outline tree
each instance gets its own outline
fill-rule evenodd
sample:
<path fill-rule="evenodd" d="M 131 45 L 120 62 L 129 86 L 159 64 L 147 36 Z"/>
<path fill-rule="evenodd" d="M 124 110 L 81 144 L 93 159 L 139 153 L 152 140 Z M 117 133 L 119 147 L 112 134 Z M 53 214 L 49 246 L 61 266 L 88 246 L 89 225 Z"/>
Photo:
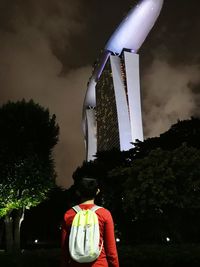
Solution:
<path fill-rule="evenodd" d="M 194 225 L 193 221 L 191 225 L 191 217 L 198 219 L 197 225 L 199 224 L 200 206 L 200 167 L 199 163 L 200 159 L 200 150 L 192 147 L 188 147 L 184 144 L 177 149 L 170 151 L 165 151 L 159 148 L 149 153 L 150 154 L 142 159 L 136 159 L 131 166 L 125 169 L 118 170 L 118 175 L 116 170 L 116 175 L 125 177 L 123 194 L 124 198 L 123 204 L 130 217 L 133 222 L 136 221 L 144 222 L 145 220 L 154 222 L 152 229 L 158 233 L 160 228 L 160 240 L 168 235 L 176 242 L 181 242 Z M 159 222 L 163 225 L 155 224 Z M 143 233 L 146 229 L 142 229 Z"/>
<path fill-rule="evenodd" d="M 157 148 L 161 148 L 165 150 L 172 150 L 179 147 L 184 143 L 188 146 L 195 147 L 199 149 L 200 149 L 200 141 L 199 137 L 200 133 L 200 118 L 197 118 L 191 117 L 191 119 L 183 120 L 182 121 L 178 120 L 177 123 L 173 124 L 167 131 L 163 133 L 158 137 L 154 137 L 148 138 L 142 142 L 140 141 L 134 143 L 135 147 L 134 148 L 129 150 L 129 157 L 131 161 L 135 159 L 136 158 L 142 158 L 147 155 L 153 150 Z"/>
<path fill-rule="evenodd" d="M 149 234 L 149 240 L 159 240 L 162 238 L 157 234 L 162 232 L 166 233 L 170 230 L 162 228 L 167 225 L 173 225 L 170 231 L 177 230 L 173 234 L 176 240 L 180 239 L 185 235 L 187 231 L 181 233 L 182 237 L 178 237 L 181 227 L 177 226 L 184 217 L 184 222 L 193 218 L 197 219 L 200 209 L 197 207 L 186 205 L 182 208 L 175 206 L 176 187 L 172 182 L 182 183 L 182 181 L 189 181 L 196 177 L 191 178 L 191 173 L 198 172 L 198 160 L 194 160 L 200 148 L 199 134 L 200 136 L 200 119 L 196 118 L 192 118 L 188 120 L 179 121 L 170 127 L 170 129 L 158 137 L 148 138 L 144 142 L 138 141 L 133 144 L 136 146 L 128 151 L 121 152 L 116 150 L 110 151 L 97 152 L 96 158 L 93 162 L 85 163 L 77 169 L 74 175 L 74 179 L 86 175 L 98 178 L 103 186 L 103 204 L 111 210 L 120 229 L 127 233 L 126 239 L 130 239 L 132 229 L 138 229 L 133 234 L 141 233 L 140 229 L 142 228 L 143 234 L 138 237 L 138 241 Z M 188 201 L 194 197 L 198 200 L 197 196 L 199 191 L 190 191 L 191 195 L 185 194 L 185 190 L 190 187 L 184 187 L 182 196 Z M 165 207 L 165 214 L 162 213 L 162 208 L 156 205 L 162 201 L 170 201 Z M 132 197 L 135 199 L 135 193 L 142 193 L 138 196 L 138 200 L 134 203 L 130 201 Z M 153 189 L 161 193 L 160 200 L 157 195 L 152 195 Z M 178 167 L 169 165 L 175 161 L 175 155 L 177 159 L 176 163 Z M 141 191 L 143 187 L 148 189 L 145 195 Z M 195 225 L 190 222 L 190 230 Z M 138 173 L 135 179 L 133 171 Z M 171 184 L 172 188 L 168 191 L 167 189 Z M 174 200 L 171 198 L 170 194 L 174 195 Z M 154 201 L 154 206 L 149 205 Z M 155 229 L 155 234 L 150 230 Z M 178 169 L 181 174 L 178 177 Z M 200 176 L 197 175 L 197 183 Z M 170 206 L 170 202 L 173 200 L 174 202 Z M 145 234 L 144 229 L 148 229 Z M 131 203 L 129 206 L 128 199 Z M 157 230 L 160 226 L 160 231 Z M 184 152 L 185 156 L 183 161 Z M 165 194 L 163 198 L 162 194 Z"/>
<path fill-rule="evenodd" d="M 31 210 L 27 210 L 25 215 L 25 219 L 22 226 L 21 237 L 21 243 L 25 246 L 30 245 L 34 247 L 34 243 L 29 243 L 32 241 L 38 239 L 38 243 L 35 245 L 38 246 L 42 243 L 48 247 L 53 245 L 58 247 L 60 243 L 61 229 L 60 229 L 63 222 L 63 216 L 67 209 L 68 209 L 72 206 L 68 206 L 68 190 L 65 190 L 59 187 L 55 186 L 49 193 L 47 199 L 35 207 L 31 208 Z M 40 218 L 40 220 L 37 219 Z"/>
<path fill-rule="evenodd" d="M 6 238 L 6 248 L 9 253 L 13 250 L 19 251 L 20 245 L 20 227 L 24 217 L 24 211 L 29 208 L 37 205 L 46 198 L 49 190 L 54 184 L 55 177 L 54 164 L 52 154 L 52 150 L 58 140 L 59 126 L 56 124 L 55 115 L 50 116 L 49 111 L 32 101 L 27 102 L 24 100 L 13 103 L 9 102 L 0 108 L 0 196 L 0 217 L 4 217 Z"/>

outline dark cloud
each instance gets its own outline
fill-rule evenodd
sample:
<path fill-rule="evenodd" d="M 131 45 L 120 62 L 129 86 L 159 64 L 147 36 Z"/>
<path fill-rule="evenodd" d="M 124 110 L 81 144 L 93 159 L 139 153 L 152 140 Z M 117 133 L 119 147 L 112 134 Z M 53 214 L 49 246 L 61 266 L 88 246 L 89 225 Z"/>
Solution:
<path fill-rule="evenodd" d="M 145 129 L 145 136 L 156 136 L 163 132 L 179 119 L 186 119 L 190 117 L 196 113 L 197 106 L 196 97 L 190 85 L 191 84 L 196 85 L 200 83 L 200 65 L 195 65 L 173 66 L 166 61 L 164 62 L 158 58 L 154 58 L 154 60 L 148 70 L 144 76 L 143 85 L 143 90 L 145 91 L 143 99 L 143 116 L 145 124 L 144 131 Z"/>
<path fill-rule="evenodd" d="M 63 70 L 63 63 L 57 55 L 61 54 L 69 50 L 73 53 L 75 52 L 71 46 L 70 39 L 73 34 L 79 34 L 84 31 L 85 25 L 81 20 L 80 12 L 81 6 L 78 1 L 39 1 L 13 1 L 1 2 L 1 15 L 0 44 L 0 56 L 1 60 L 0 71 L 0 82 L 1 86 L 0 97 L 0 103 L 4 103 L 9 99 L 14 101 L 22 98 L 29 99 L 31 98 L 42 105 L 49 108 L 51 113 L 55 113 L 61 129 L 60 136 L 60 141 L 56 149 L 56 163 L 58 175 L 57 183 L 64 186 L 70 183 L 71 175 L 77 165 L 81 163 L 84 158 L 83 138 L 81 128 L 81 117 L 82 105 L 88 77 L 91 71 L 91 67 L 86 66 L 78 67 L 73 70 L 69 69 L 65 75 L 61 75 Z"/>
<path fill-rule="evenodd" d="M 200 6 L 200 2 L 195 0 L 190 1 L 184 0 L 174 0 L 176 1 L 165 0 L 163 9 L 155 27 L 148 37 L 142 48 L 140 57 L 141 61 L 141 79 L 143 99 L 143 109 L 144 131 L 146 137 L 158 135 L 169 128 L 171 124 L 176 122 L 179 119 L 185 119 L 199 114 L 200 78 L 200 52 L 199 48 L 200 44 L 200 37 L 198 33 L 200 32 L 200 21 L 198 11 Z"/>
<path fill-rule="evenodd" d="M 39 1 L 31 0 L 0 0 L 0 82 L 1 86 L 0 95 L 0 104 L 4 103 L 8 100 L 29 99 L 31 98 L 50 109 L 51 113 L 55 113 L 61 129 L 60 141 L 56 149 L 55 153 L 58 176 L 57 183 L 63 186 L 69 186 L 72 181 L 71 176 L 73 171 L 84 159 L 85 155 L 81 123 L 82 106 L 87 82 L 91 72 L 91 66 L 112 32 L 128 11 L 130 7 L 134 5 L 137 1 L 123 0 L 116 1 L 112 0 L 43 0 Z M 178 119 L 188 117 L 199 114 L 198 109 L 200 101 L 199 92 L 200 34 L 200 23 L 199 14 L 200 2 L 196 0 L 165 0 L 164 8 L 154 28 L 139 51 L 141 64 L 141 84 L 144 126 L 145 137 L 149 136 L 158 135 Z"/>
<path fill-rule="evenodd" d="M 149 57 L 151 62 L 155 55 L 166 57 L 170 64 L 193 64 L 200 61 L 200 54 L 199 50 L 200 42 L 200 35 L 198 34 L 200 31 L 200 23 L 199 14 L 200 2 L 197 0 L 173 0 L 165 0 L 163 8 L 155 26 L 150 34 L 147 38 L 141 49 L 140 53 L 143 59 L 147 60 Z"/>

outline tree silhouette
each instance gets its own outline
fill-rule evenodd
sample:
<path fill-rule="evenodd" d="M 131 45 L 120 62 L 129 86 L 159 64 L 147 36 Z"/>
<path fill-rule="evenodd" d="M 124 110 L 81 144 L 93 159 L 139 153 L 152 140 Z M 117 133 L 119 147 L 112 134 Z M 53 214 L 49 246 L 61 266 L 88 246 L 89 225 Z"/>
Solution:
<path fill-rule="evenodd" d="M 192 147 L 187 147 L 185 143 L 179 147 L 171 151 L 165 151 L 159 148 L 150 152 L 147 156 L 142 159 L 136 159 L 131 166 L 125 169 L 116 171 L 115 175 L 125 177 L 123 193 L 124 200 L 123 205 L 133 221 L 149 221 L 154 220 L 153 230 L 158 233 L 158 221 L 162 223 L 160 234 L 160 240 L 170 235 L 175 242 L 182 242 L 185 237 L 186 233 L 190 232 L 192 227 L 197 226 L 199 223 L 200 205 L 200 167 L 199 163 L 200 159 L 200 150 Z M 195 222 L 187 224 L 192 215 Z"/>
<path fill-rule="evenodd" d="M 50 116 L 49 111 L 32 101 L 27 102 L 24 100 L 13 103 L 9 102 L 0 108 L 0 195 L 0 216 L 4 218 L 6 238 L 6 247 L 8 252 L 14 251 L 19 251 L 20 245 L 20 227 L 24 217 L 24 210 L 37 205 L 46 198 L 49 190 L 54 184 L 55 180 L 54 162 L 52 156 L 52 150 L 58 140 L 58 135 L 59 129 L 55 119 L 55 115 Z"/>
<path fill-rule="evenodd" d="M 184 143 L 188 146 L 195 147 L 199 149 L 200 147 L 200 138 L 199 140 L 200 132 L 200 119 L 198 118 L 191 117 L 191 119 L 183 120 L 178 120 L 177 123 L 173 124 L 167 131 L 163 133 L 158 137 L 154 137 L 148 138 L 142 142 L 140 141 L 134 143 L 135 147 L 134 148 L 129 150 L 129 156 L 131 160 L 135 159 L 136 158 L 141 158 L 145 156 L 153 150 L 157 148 L 161 148 L 165 150 L 172 150 L 179 147 L 180 146 Z"/>
<path fill-rule="evenodd" d="M 95 177 L 101 181 L 103 188 L 103 204 L 111 210 L 120 229 L 123 230 L 126 239 L 130 240 L 131 236 L 140 241 L 145 240 L 161 242 L 161 237 L 171 233 L 176 241 L 186 240 L 191 241 L 197 240 L 199 233 L 198 227 L 200 220 L 200 189 L 199 191 L 200 179 L 199 159 L 200 153 L 200 118 L 192 118 L 187 120 L 179 121 L 158 137 L 148 138 L 143 142 L 137 141 L 134 148 L 127 151 L 106 151 L 97 153 L 97 157 L 93 162 L 85 163 L 74 173 L 75 178 L 80 176 L 87 175 Z"/>

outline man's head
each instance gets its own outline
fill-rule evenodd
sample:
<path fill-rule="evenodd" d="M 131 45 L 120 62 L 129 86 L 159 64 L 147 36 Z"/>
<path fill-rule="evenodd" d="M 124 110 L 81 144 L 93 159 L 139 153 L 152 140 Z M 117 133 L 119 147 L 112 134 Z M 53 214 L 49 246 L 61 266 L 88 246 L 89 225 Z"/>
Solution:
<path fill-rule="evenodd" d="M 85 201 L 95 199 L 96 195 L 100 192 L 97 179 L 93 178 L 84 177 L 76 180 L 74 184 L 76 193 L 77 195 L 81 200 L 81 201 Z"/>

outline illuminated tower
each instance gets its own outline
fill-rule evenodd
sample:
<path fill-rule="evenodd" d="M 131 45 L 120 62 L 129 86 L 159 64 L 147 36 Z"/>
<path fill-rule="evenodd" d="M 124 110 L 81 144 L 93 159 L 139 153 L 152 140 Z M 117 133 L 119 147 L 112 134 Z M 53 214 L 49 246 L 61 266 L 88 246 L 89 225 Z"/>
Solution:
<path fill-rule="evenodd" d="M 121 56 L 111 55 L 110 56 L 100 77 L 96 85 L 96 110 L 97 132 L 97 151 L 108 150 L 113 148 L 117 148 L 121 150 L 128 150 L 134 146 L 130 143 L 138 139 L 142 141 L 143 138 L 140 92 L 139 71 L 139 59 L 138 55 L 124 50 Z"/>
<path fill-rule="evenodd" d="M 136 139 L 143 140 L 142 118 L 141 111 L 139 72 L 139 57 L 137 52 L 157 19 L 160 13 L 163 4 L 163 0 L 141 0 L 139 4 L 132 8 L 128 14 L 113 34 L 107 43 L 104 51 L 98 63 L 95 67 L 92 75 L 89 81 L 83 107 L 83 129 L 85 137 L 86 151 L 86 157 L 88 161 L 93 160 L 97 151 L 109 150 L 115 147 L 121 150 L 128 150 L 133 147 L 130 142 L 135 142 Z"/>

